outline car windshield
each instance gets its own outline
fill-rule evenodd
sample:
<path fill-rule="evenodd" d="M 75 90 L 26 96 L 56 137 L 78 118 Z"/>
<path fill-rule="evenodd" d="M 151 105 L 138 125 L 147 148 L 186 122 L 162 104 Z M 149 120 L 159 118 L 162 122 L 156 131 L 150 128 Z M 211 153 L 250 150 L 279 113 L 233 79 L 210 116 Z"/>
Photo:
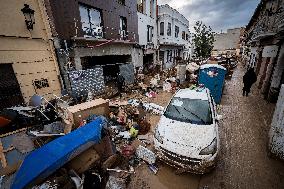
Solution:
<path fill-rule="evenodd" d="M 212 124 L 212 119 L 210 106 L 208 100 L 192 99 L 174 97 L 171 101 L 166 110 L 164 114 L 164 116 L 170 119 L 176 120 L 178 121 L 201 125 L 207 125 Z"/>

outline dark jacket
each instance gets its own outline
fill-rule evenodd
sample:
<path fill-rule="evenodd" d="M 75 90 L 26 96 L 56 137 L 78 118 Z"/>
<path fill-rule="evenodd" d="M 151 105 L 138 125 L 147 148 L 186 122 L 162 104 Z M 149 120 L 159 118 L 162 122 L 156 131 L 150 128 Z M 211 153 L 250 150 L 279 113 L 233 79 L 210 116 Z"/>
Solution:
<path fill-rule="evenodd" d="M 255 73 L 253 68 L 250 68 L 245 74 L 243 77 L 243 80 L 244 86 L 251 87 L 253 83 L 255 83 L 257 81 L 257 77 Z"/>
<path fill-rule="evenodd" d="M 125 83 L 125 79 L 122 75 L 118 75 L 117 82 L 119 86 L 123 86 Z"/>

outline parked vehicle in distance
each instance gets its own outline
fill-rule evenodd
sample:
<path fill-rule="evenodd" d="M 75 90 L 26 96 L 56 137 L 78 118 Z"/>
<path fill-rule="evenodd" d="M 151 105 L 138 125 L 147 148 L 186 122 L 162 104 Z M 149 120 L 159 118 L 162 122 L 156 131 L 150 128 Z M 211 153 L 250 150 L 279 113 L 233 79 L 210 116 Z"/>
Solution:
<path fill-rule="evenodd" d="M 171 166 L 175 167 L 182 172 L 189 172 L 199 174 L 203 174 L 210 171 L 215 166 L 219 149 L 218 121 L 220 118 L 216 111 L 216 106 L 214 101 L 207 88 L 198 88 L 192 89 L 181 89 L 173 96 L 171 100 L 160 119 L 160 120 L 156 127 L 155 132 L 154 143 L 158 158 Z"/>

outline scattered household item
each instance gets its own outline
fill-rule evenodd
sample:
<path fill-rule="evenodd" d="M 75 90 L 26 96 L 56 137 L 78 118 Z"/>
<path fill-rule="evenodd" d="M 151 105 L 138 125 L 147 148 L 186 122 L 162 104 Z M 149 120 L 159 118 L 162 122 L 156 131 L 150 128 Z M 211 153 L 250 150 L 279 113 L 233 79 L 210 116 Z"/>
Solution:
<path fill-rule="evenodd" d="M 151 171 L 155 174 L 157 174 L 158 170 L 158 168 L 153 164 L 149 164 L 148 166 Z"/>
<path fill-rule="evenodd" d="M 126 183 L 124 179 L 122 178 L 117 177 L 113 176 L 110 176 L 108 182 L 107 180 L 106 189 L 126 189 Z"/>
<path fill-rule="evenodd" d="M 163 85 L 163 91 L 170 92 L 171 92 L 171 87 L 172 87 L 170 82 L 166 81 L 165 81 Z"/>
<path fill-rule="evenodd" d="M 186 67 L 186 70 L 191 73 L 193 73 L 199 69 L 201 67 L 199 65 L 194 62 L 189 63 Z"/>
<path fill-rule="evenodd" d="M 148 149 L 140 145 L 140 147 L 139 145 L 136 151 L 136 155 L 141 159 L 145 161 L 150 164 L 154 164 L 156 160 L 156 156 L 155 153 Z"/>
<path fill-rule="evenodd" d="M 180 84 L 183 84 L 185 82 L 186 76 L 186 65 L 185 64 L 181 64 L 177 66 L 176 65 L 177 71 L 177 77 L 180 81 Z"/>

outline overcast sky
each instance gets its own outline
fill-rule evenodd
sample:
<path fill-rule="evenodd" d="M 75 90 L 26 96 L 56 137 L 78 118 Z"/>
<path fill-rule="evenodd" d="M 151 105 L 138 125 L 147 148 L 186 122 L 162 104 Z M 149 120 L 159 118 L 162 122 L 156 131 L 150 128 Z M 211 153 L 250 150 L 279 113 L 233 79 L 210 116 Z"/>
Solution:
<path fill-rule="evenodd" d="M 244 26 L 248 23 L 250 19 L 253 14 L 255 9 L 260 1 L 261 0 L 157 0 L 159 5 L 168 4 L 172 7 L 176 9 L 188 19 L 190 24 L 190 29 L 193 33 L 193 27 L 195 22 L 200 20 L 204 22 L 206 25 L 210 25 L 215 32 L 226 31 L 226 29 Z"/>

